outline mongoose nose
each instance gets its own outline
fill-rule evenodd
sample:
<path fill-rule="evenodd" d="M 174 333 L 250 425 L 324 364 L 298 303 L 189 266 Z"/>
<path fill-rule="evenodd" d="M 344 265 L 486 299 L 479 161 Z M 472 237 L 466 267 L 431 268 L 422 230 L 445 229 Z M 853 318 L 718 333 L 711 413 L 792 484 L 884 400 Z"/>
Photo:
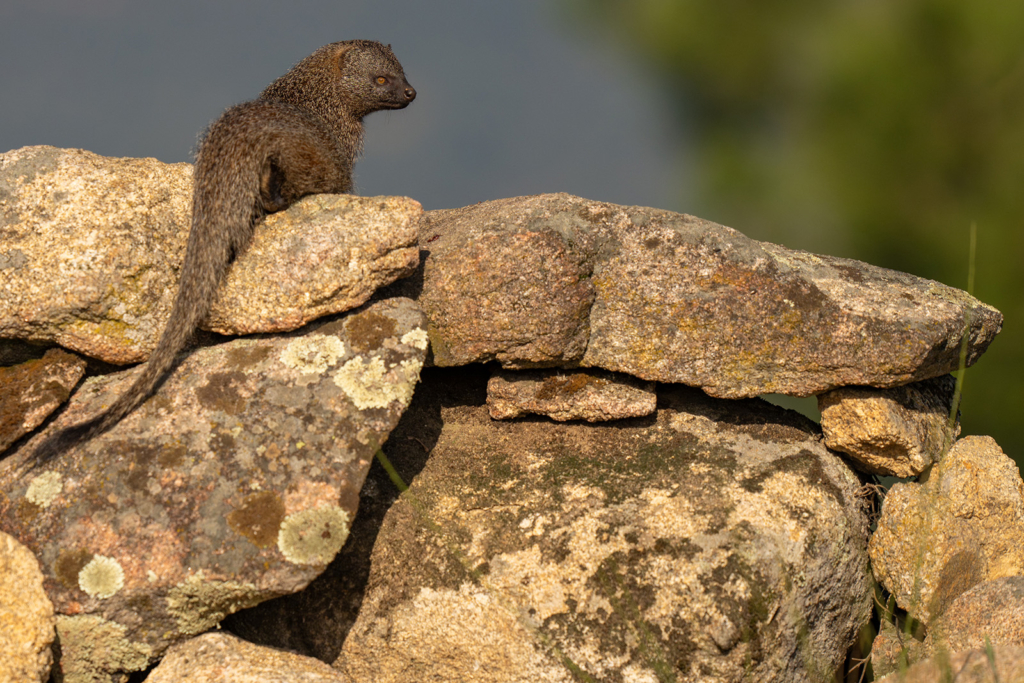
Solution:
<path fill-rule="evenodd" d="M 410 102 L 414 100 L 416 96 L 416 92 L 414 88 L 409 87 L 404 90 L 404 94 L 407 101 Z"/>

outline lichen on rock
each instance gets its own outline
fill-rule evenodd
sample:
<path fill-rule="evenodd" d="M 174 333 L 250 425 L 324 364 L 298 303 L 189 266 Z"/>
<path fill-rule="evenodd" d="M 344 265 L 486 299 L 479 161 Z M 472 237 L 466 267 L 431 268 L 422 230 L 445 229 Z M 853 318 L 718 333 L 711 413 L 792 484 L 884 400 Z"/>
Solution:
<path fill-rule="evenodd" d="M 280 356 L 282 362 L 289 367 L 310 374 L 321 374 L 329 367 L 335 365 L 341 357 L 345 356 L 345 347 L 344 342 L 334 335 L 327 335 L 315 333 L 298 337 L 286 346 Z"/>
<path fill-rule="evenodd" d="M 383 358 L 375 357 L 368 362 L 358 355 L 344 364 L 334 375 L 334 383 L 342 389 L 359 409 L 384 408 L 396 401 L 407 403 L 411 399 L 423 362 L 413 359 L 404 360 L 396 365 L 386 366 Z"/>
<path fill-rule="evenodd" d="M 25 496 L 28 501 L 40 507 L 45 508 L 60 494 L 63 488 L 63 480 L 61 474 L 55 471 L 47 471 L 33 478 L 27 488 Z"/>
<path fill-rule="evenodd" d="M 289 515 L 282 521 L 278 537 L 277 546 L 288 561 L 298 564 L 325 564 L 333 558 L 344 544 L 349 534 L 351 521 L 347 512 L 336 505 L 305 510 Z"/>
<path fill-rule="evenodd" d="M 110 598 L 124 587 L 124 571 L 120 563 L 113 558 L 99 555 L 95 555 L 80 571 L 78 575 L 78 584 L 82 591 L 92 597 L 100 599 Z"/>

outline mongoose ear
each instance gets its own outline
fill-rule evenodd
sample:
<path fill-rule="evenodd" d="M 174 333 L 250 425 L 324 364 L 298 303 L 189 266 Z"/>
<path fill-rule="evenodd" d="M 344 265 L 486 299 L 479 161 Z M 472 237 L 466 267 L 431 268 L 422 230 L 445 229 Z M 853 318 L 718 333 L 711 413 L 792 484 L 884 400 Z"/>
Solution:
<path fill-rule="evenodd" d="M 353 45 L 342 45 L 335 55 L 335 62 L 339 70 L 344 70 L 346 57 L 348 52 L 353 49 Z"/>

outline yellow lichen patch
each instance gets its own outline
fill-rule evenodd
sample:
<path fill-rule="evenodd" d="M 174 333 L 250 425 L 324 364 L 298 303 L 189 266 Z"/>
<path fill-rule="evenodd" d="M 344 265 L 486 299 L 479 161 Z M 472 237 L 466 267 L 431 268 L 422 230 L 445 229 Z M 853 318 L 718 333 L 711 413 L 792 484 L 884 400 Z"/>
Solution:
<path fill-rule="evenodd" d="M 126 637 L 127 628 L 123 625 L 96 615 L 79 615 L 75 616 L 57 615 L 56 627 L 61 647 L 60 667 L 65 681 L 96 681 L 111 678 L 111 673 L 121 671 L 138 671 L 146 668 L 153 654 L 151 647 L 145 643 L 131 641 Z"/>
<path fill-rule="evenodd" d="M 91 597 L 102 599 L 106 599 L 117 593 L 124 585 L 124 571 L 120 564 L 115 559 L 100 555 L 96 555 L 78 572 L 78 587 Z"/>
<path fill-rule="evenodd" d="M 407 405 L 411 399 L 415 386 L 418 381 L 422 362 L 417 359 L 409 359 L 387 369 L 383 360 L 377 356 L 368 363 L 360 356 L 348 361 L 334 376 L 334 381 L 349 397 L 358 409 L 377 408 L 384 408 L 397 400 Z"/>
<path fill-rule="evenodd" d="M 290 342 L 280 354 L 280 360 L 288 367 L 296 369 L 305 374 L 321 374 L 326 371 L 328 367 L 335 365 L 345 353 L 345 346 L 343 341 L 336 336 L 313 333 L 297 338 Z"/>
<path fill-rule="evenodd" d="M 63 487 L 63 481 L 61 476 L 58 472 L 52 471 L 48 471 L 34 478 L 27 488 L 25 496 L 28 501 L 42 508 L 47 508 L 61 492 Z"/>
<path fill-rule="evenodd" d="M 345 543 L 350 531 L 350 522 L 348 513 L 342 508 L 333 505 L 304 510 L 288 516 L 282 524 L 278 536 L 278 547 L 287 560 L 296 564 L 326 564 L 330 562 Z"/>
<path fill-rule="evenodd" d="M 400 341 L 404 344 L 421 350 L 425 350 L 429 343 L 429 335 L 423 328 L 415 328 L 401 337 Z"/>
<path fill-rule="evenodd" d="M 200 571 L 169 590 L 166 600 L 168 612 L 174 617 L 179 630 L 183 635 L 197 635 L 215 626 L 227 615 L 259 603 L 267 597 L 266 593 L 258 589 L 255 585 L 224 581 L 207 580 Z"/>

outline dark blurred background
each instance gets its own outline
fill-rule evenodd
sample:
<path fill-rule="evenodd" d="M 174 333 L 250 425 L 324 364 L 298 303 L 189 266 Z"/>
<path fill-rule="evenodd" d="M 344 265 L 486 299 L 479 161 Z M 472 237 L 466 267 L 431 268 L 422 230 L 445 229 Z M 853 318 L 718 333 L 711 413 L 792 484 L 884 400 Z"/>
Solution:
<path fill-rule="evenodd" d="M 992 435 L 1020 465 L 1024 456 L 1019 414 L 1024 406 L 1024 178 L 1024 3 L 990 0 L 524 0 L 512 3 L 329 0 L 2 0 L 0 15 L 0 151 L 31 144 L 79 147 L 109 156 L 153 156 L 167 162 L 188 161 L 198 133 L 228 105 L 250 98 L 320 44 L 356 37 L 391 43 L 420 96 L 408 110 L 369 117 L 365 156 L 356 170 L 360 194 L 405 194 L 431 210 L 515 195 L 562 190 L 593 199 L 686 211 L 736 228 L 752 237 L 811 251 L 855 258 L 967 288 L 970 225 L 977 225 L 976 296 L 1005 313 L 1004 331 L 965 379 L 963 433 Z"/>

